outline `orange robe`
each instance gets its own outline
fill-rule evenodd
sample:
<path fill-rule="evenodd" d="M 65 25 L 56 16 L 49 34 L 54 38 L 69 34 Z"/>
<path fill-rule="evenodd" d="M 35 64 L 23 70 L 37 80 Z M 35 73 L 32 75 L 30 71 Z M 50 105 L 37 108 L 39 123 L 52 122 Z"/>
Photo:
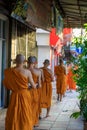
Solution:
<path fill-rule="evenodd" d="M 67 79 L 67 83 L 69 87 L 69 89 L 76 90 L 76 84 L 73 78 L 74 75 L 71 68 L 68 69 Z"/>
<path fill-rule="evenodd" d="M 5 70 L 5 77 L 3 82 L 6 88 L 12 91 L 10 99 L 10 101 L 7 111 L 6 119 L 5 124 L 5 130 L 32 130 L 33 126 L 32 121 L 32 117 L 31 102 L 31 98 L 30 93 L 28 89 L 28 79 L 20 73 L 13 68 L 10 68 Z"/>
<path fill-rule="evenodd" d="M 44 78 L 44 82 L 42 82 L 42 86 L 41 91 L 42 89 L 41 96 L 41 107 L 44 108 L 49 108 L 51 105 L 52 91 L 52 86 L 51 82 L 52 82 L 51 74 L 43 67 L 42 69 L 43 69 Z"/>
<path fill-rule="evenodd" d="M 32 100 L 31 99 L 32 103 L 32 110 L 33 116 L 32 114 L 33 122 L 33 126 L 38 124 L 39 119 L 38 116 L 39 118 L 39 113 L 38 108 L 39 110 L 38 106 L 39 107 L 38 103 L 39 101 L 38 94 L 38 90 L 37 89 L 33 89 L 33 87 L 30 91 Z M 32 76 L 35 83 L 39 82 L 38 81 L 38 76 L 33 73 L 32 72 Z"/>
<path fill-rule="evenodd" d="M 65 93 L 66 89 L 66 81 L 65 68 L 64 67 L 59 65 L 60 66 L 55 66 L 55 69 L 54 69 L 56 77 L 56 93 L 58 94 L 62 94 L 63 95 Z"/>
<path fill-rule="evenodd" d="M 41 88 L 40 87 L 37 89 L 38 93 L 38 113 L 40 116 L 41 112 Z"/>

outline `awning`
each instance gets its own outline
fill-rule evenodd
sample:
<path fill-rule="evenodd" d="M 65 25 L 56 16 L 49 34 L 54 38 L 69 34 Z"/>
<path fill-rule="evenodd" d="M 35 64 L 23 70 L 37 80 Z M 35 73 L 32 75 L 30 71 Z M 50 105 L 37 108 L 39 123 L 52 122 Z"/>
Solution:
<path fill-rule="evenodd" d="M 64 20 L 64 27 L 68 27 L 75 28 L 75 27 L 79 28 L 83 27 L 83 24 L 87 22 L 87 0 L 55 0 L 56 4 L 56 6 Z"/>

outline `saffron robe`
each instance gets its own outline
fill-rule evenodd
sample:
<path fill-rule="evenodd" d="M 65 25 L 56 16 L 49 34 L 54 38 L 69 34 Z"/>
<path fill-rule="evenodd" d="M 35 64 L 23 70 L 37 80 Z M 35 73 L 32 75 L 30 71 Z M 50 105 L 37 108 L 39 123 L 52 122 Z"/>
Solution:
<path fill-rule="evenodd" d="M 5 75 L 4 81 L 3 82 L 6 88 L 12 91 L 10 99 L 10 101 L 7 111 L 5 125 L 5 130 L 31 130 L 33 129 L 32 118 L 31 102 L 31 98 L 30 93 L 28 89 L 28 78 L 23 75 L 19 72 L 14 69 L 15 68 L 8 68 L 10 69 L 6 69 L 4 73 Z"/>
<path fill-rule="evenodd" d="M 38 124 L 39 118 L 38 119 L 39 115 L 39 111 L 38 110 L 39 108 L 38 101 L 39 103 L 38 92 L 37 88 L 35 89 L 32 88 L 30 91 L 31 96 L 32 100 L 31 98 L 32 104 L 32 114 L 33 122 L 33 126 Z M 31 71 L 33 79 L 35 83 L 38 83 L 38 76 L 36 75 L 32 72 Z"/>
<path fill-rule="evenodd" d="M 54 73 L 55 71 L 56 79 L 56 93 L 58 94 L 62 94 L 63 95 L 65 93 L 66 89 L 66 84 L 67 86 L 66 81 L 65 68 L 64 67 L 59 65 L 60 66 L 55 66 Z"/>
<path fill-rule="evenodd" d="M 49 108 L 51 105 L 52 91 L 52 83 L 51 85 L 52 80 L 52 76 L 48 71 L 48 70 L 43 67 L 42 70 L 43 68 L 44 81 L 43 80 L 42 85 L 41 92 L 42 90 L 41 95 L 41 107 L 44 108 Z"/>
<path fill-rule="evenodd" d="M 41 89 L 43 88 L 38 87 L 37 92 L 38 90 L 38 114 L 40 117 L 41 111 Z"/>
<path fill-rule="evenodd" d="M 68 69 L 67 79 L 67 83 L 69 88 L 68 89 L 76 90 L 76 84 L 73 78 L 74 75 L 71 68 Z"/>

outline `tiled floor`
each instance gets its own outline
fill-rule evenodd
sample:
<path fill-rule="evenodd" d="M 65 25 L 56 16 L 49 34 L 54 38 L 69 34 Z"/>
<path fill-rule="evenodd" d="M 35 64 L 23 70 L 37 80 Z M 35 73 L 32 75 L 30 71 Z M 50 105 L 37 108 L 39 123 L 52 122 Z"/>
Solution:
<path fill-rule="evenodd" d="M 79 110 L 78 105 L 78 97 L 77 99 L 78 93 L 74 91 L 71 93 L 67 91 L 66 94 L 66 96 L 64 97 L 62 102 L 59 102 L 56 100 L 55 85 L 54 83 L 53 92 L 52 105 L 50 113 L 50 117 L 46 118 L 44 118 L 46 113 L 46 109 L 42 109 L 42 120 L 41 118 L 39 127 L 35 127 L 34 130 L 83 130 L 83 122 L 81 118 L 81 117 L 77 119 L 71 118 L 70 119 L 70 115 L 74 112 Z M 0 110 L 0 130 L 4 130 L 5 129 L 4 126 L 4 122 L 5 118 L 6 110 Z"/>
<path fill-rule="evenodd" d="M 55 84 L 54 83 L 53 92 L 52 105 L 50 113 L 50 117 L 46 118 L 44 118 L 46 113 L 46 110 L 44 109 L 42 109 L 42 117 L 43 117 L 41 121 L 40 120 L 40 124 L 39 127 L 33 129 L 36 130 L 83 130 L 83 122 L 81 118 L 81 117 L 77 119 L 71 118 L 70 119 L 70 115 L 74 112 L 79 111 L 78 103 L 79 103 L 78 99 L 77 96 L 78 98 L 78 93 L 74 91 L 70 92 L 68 91 L 66 92 L 66 96 L 64 97 L 62 102 L 58 102 L 56 99 L 57 95 L 56 94 Z"/>

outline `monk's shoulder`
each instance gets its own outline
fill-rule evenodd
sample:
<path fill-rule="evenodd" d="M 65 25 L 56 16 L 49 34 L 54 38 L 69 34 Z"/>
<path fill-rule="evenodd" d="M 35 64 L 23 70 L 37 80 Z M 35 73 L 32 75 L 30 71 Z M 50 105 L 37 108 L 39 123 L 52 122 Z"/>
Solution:
<path fill-rule="evenodd" d="M 55 72 L 59 67 L 58 65 L 54 67 Z"/>
<path fill-rule="evenodd" d="M 25 68 L 24 70 L 27 76 L 28 76 L 32 73 L 31 72 L 29 69 Z"/>
<path fill-rule="evenodd" d="M 35 68 L 34 71 L 37 76 L 38 76 L 42 73 L 41 72 L 39 68 Z"/>
<path fill-rule="evenodd" d="M 14 69 L 12 68 L 6 68 L 4 71 L 4 73 L 8 73 L 10 71 Z"/>
<path fill-rule="evenodd" d="M 49 71 L 52 72 L 52 70 L 48 68 Z"/>
<path fill-rule="evenodd" d="M 42 72 L 42 70 L 40 69 L 38 69 L 39 74 L 43 73 Z"/>
<path fill-rule="evenodd" d="M 41 70 L 42 70 L 45 68 L 43 67 L 38 68 Z"/>
<path fill-rule="evenodd" d="M 53 74 L 52 70 L 48 68 L 48 72 L 52 75 Z"/>
<path fill-rule="evenodd" d="M 35 68 L 36 71 L 39 72 L 40 72 L 40 69 L 39 68 Z"/>
<path fill-rule="evenodd" d="M 56 65 L 55 68 L 58 68 L 59 66 L 60 65 Z"/>
<path fill-rule="evenodd" d="M 63 66 L 64 71 L 65 70 L 65 66 Z"/>

